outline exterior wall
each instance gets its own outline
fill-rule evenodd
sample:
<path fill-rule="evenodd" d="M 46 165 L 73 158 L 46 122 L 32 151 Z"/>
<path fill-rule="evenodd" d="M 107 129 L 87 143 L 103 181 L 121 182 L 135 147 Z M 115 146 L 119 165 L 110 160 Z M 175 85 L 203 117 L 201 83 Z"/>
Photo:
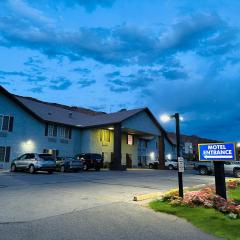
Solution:
<path fill-rule="evenodd" d="M 11 132 L 0 132 L 0 146 L 11 146 L 10 161 L 20 155 L 27 152 L 43 152 L 43 149 L 55 149 L 59 150 L 59 155 L 67 155 L 71 156 L 79 151 L 76 150 L 79 148 L 77 143 L 81 144 L 80 143 L 80 130 L 76 129 L 72 129 L 72 139 L 68 140 L 68 143 L 61 143 L 59 137 L 49 139 L 49 137 L 45 136 L 45 124 L 39 121 L 34 118 L 10 99 L 4 95 L 0 93 L 0 114 L 14 116 L 13 131 Z M 0 163 L 0 167 L 8 168 L 10 163 Z"/>
<path fill-rule="evenodd" d="M 159 129 L 153 122 L 149 117 L 147 113 L 145 112 L 140 112 L 132 117 L 123 121 L 122 126 L 124 128 L 135 130 L 136 130 L 154 135 L 159 136 L 161 136 L 161 133 Z"/>
<path fill-rule="evenodd" d="M 97 129 L 93 128 L 95 129 L 90 129 L 82 130 L 81 151 L 83 153 L 97 153 L 101 154 L 104 153 L 104 162 L 106 163 L 110 163 L 111 161 L 111 154 L 112 154 L 114 150 L 113 151 L 114 132 L 110 130 L 110 142 L 104 142 L 100 141 L 100 137 L 101 131 L 103 129 Z M 127 153 L 131 155 L 132 155 L 132 162 L 134 167 L 136 167 L 138 163 L 138 140 L 135 136 L 134 141 L 134 145 L 131 145 L 133 146 L 127 144 L 127 134 L 123 133 L 122 136 L 122 164 L 125 165 L 126 163 L 126 155 Z"/>
<path fill-rule="evenodd" d="M 176 158 L 176 151 L 175 147 L 171 144 L 165 139 L 164 141 L 165 147 L 165 160 L 169 159 L 169 157 L 172 159 Z"/>

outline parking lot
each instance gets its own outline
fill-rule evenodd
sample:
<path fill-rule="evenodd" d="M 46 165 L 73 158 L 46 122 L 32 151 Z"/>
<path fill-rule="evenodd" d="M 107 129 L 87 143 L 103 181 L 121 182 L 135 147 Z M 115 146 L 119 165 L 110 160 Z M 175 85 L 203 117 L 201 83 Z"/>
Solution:
<path fill-rule="evenodd" d="M 27 173 L 12 173 L 6 172 L 0 173 L 0 232 L 7 234 L 4 238 L 0 238 L 1 239 L 8 239 L 7 236 L 17 239 L 26 239 L 26 233 L 24 229 L 25 223 L 33 223 L 37 221 L 51 220 L 52 218 L 56 218 L 54 223 L 62 217 L 69 220 L 71 214 L 73 218 L 77 213 L 79 221 L 83 221 L 84 213 L 91 211 L 92 218 L 96 212 L 96 220 L 99 212 L 103 221 L 110 221 L 105 219 L 110 211 L 116 218 L 119 214 L 118 222 L 124 211 L 128 213 L 132 210 L 136 215 L 140 212 L 145 215 L 143 208 L 137 203 L 132 201 L 134 195 L 163 191 L 177 187 L 177 172 L 165 170 L 133 170 L 121 172 L 117 171 L 109 171 L 105 170 L 98 172 L 93 171 L 76 173 L 55 173 L 51 175 L 44 173 L 31 174 Z M 211 176 L 199 176 L 190 171 L 184 175 L 184 186 L 190 186 L 208 183 L 212 183 L 215 179 Z M 146 210 L 148 215 L 152 210 Z M 11 225 L 11 233 L 9 236 L 9 229 Z M 67 237 L 61 239 L 72 239 Z M 114 208 L 117 212 L 112 212 Z"/>
<path fill-rule="evenodd" d="M 132 202 L 133 196 L 151 192 L 164 191 L 168 189 L 177 187 L 177 171 L 139 170 L 131 170 L 122 172 L 114 171 L 103 171 L 97 172 L 93 171 L 76 173 L 56 173 L 49 175 L 43 172 L 32 175 L 28 173 L 2 173 L 0 176 L 0 222 L 25 221 L 37 219 L 62 214 L 68 212 L 90 208 L 108 203 L 119 202 Z M 184 186 L 191 186 L 204 183 L 213 182 L 213 177 L 209 176 L 201 176 L 189 173 L 184 175 Z"/>

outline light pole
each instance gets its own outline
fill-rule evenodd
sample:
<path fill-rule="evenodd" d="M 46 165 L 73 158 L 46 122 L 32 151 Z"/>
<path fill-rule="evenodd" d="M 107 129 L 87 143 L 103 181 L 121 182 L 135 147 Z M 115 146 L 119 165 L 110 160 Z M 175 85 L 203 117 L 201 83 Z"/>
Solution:
<path fill-rule="evenodd" d="M 161 120 L 164 122 L 166 122 L 174 118 L 175 118 L 176 124 L 176 139 L 177 155 L 177 159 L 179 162 L 180 154 L 180 118 L 179 113 L 175 113 L 174 115 L 163 115 L 161 116 Z M 183 199 L 183 180 L 182 171 L 179 171 L 179 166 L 178 168 L 178 177 L 179 193 L 179 197 L 182 197 Z"/>

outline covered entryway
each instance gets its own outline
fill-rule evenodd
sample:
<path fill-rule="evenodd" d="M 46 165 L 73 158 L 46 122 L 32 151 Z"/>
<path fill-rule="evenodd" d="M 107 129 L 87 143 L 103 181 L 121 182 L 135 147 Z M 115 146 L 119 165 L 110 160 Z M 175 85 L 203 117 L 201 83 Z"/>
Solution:
<path fill-rule="evenodd" d="M 111 166 L 111 170 L 121 170 L 127 168 L 138 167 L 139 152 L 138 145 L 140 139 L 149 139 L 145 141 L 147 141 L 150 143 L 152 148 L 146 147 L 148 150 L 148 155 L 151 148 L 152 154 L 159 163 L 160 168 L 164 168 L 164 138 L 166 134 L 157 121 L 153 116 L 149 110 L 146 109 L 126 119 L 119 123 L 117 123 L 112 126 L 114 133 L 113 152 L 114 150 L 113 160 Z"/>

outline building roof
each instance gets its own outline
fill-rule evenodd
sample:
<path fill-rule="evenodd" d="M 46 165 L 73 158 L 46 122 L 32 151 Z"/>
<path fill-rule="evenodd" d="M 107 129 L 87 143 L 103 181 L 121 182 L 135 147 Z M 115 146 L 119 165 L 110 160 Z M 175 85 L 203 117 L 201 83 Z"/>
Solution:
<path fill-rule="evenodd" d="M 60 124 L 82 128 L 104 126 L 119 123 L 141 112 L 145 111 L 161 131 L 170 143 L 171 142 L 167 135 L 165 130 L 162 127 L 148 108 L 141 108 L 129 110 L 122 110 L 118 112 L 110 113 L 99 112 L 84 108 L 74 107 L 53 103 L 44 102 L 33 98 L 14 95 L 9 92 L 4 88 L 0 85 L 0 91 L 9 97 L 20 106 L 34 117 L 41 121 L 47 122 L 51 122 Z"/>

